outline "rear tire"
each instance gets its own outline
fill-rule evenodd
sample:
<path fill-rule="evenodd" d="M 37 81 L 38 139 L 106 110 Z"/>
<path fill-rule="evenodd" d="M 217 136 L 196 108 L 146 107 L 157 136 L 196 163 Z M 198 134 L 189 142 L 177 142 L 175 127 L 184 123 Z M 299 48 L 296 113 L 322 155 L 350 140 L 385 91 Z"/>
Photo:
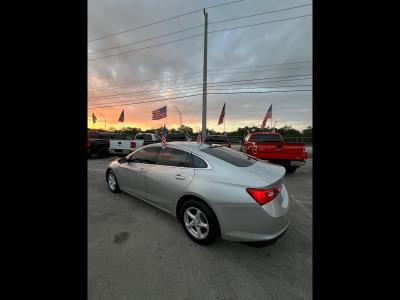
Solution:
<path fill-rule="evenodd" d="M 195 199 L 190 199 L 185 201 L 180 209 L 179 218 L 182 224 L 184 231 L 188 235 L 190 239 L 199 244 L 204 245 L 209 245 L 213 243 L 220 235 L 220 227 L 216 216 L 214 213 L 207 205 L 200 201 Z"/>
<path fill-rule="evenodd" d="M 108 186 L 111 191 L 111 192 L 115 193 L 119 193 L 120 191 L 119 185 L 118 184 L 117 179 L 114 173 L 111 170 L 107 172 L 107 178 L 106 176 Z"/>
<path fill-rule="evenodd" d="M 286 167 L 286 172 L 290 174 L 294 173 L 297 169 L 298 168 L 293 166 L 290 166 Z"/>

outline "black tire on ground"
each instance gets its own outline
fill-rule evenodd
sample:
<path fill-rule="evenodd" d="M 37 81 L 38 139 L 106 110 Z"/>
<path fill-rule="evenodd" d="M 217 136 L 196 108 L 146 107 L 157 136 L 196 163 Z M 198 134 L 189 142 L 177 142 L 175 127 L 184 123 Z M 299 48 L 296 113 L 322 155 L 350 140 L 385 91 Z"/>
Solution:
<path fill-rule="evenodd" d="M 100 159 L 101 158 L 105 158 L 109 157 L 109 152 L 107 148 L 104 148 L 100 150 L 98 155 Z"/>
<path fill-rule="evenodd" d="M 297 167 L 291 166 L 287 167 L 286 168 L 286 172 L 290 174 L 294 173 L 297 169 Z"/>
<path fill-rule="evenodd" d="M 110 170 L 107 173 L 106 177 L 107 183 L 108 186 L 111 191 L 111 192 L 115 193 L 119 193 L 120 191 L 120 190 L 117 179 L 114 173 Z M 115 181 L 115 186 L 112 184 L 110 184 L 111 177 L 113 177 Z"/>
<path fill-rule="evenodd" d="M 220 237 L 220 227 L 216 216 L 213 211 L 209 207 L 209 206 L 200 201 L 196 199 L 187 199 L 183 204 L 180 210 L 179 215 L 179 220 L 181 221 L 183 229 L 190 239 L 199 244 L 204 245 L 209 245 L 213 243 L 216 239 Z M 188 230 L 185 225 L 184 216 L 186 209 L 192 207 L 196 208 L 204 214 L 207 219 L 208 225 L 208 230 L 209 230 L 208 234 L 205 238 L 201 239 L 194 237 Z"/>

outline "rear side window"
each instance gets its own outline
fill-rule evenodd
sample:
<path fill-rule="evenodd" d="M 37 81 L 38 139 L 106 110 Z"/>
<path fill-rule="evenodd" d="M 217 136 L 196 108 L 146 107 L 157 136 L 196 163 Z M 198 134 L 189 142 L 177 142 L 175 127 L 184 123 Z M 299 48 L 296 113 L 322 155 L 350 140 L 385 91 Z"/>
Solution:
<path fill-rule="evenodd" d="M 207 164 L 204 160 L 197 156 L 196 155 L 192 155 L 194 168 L 207 168 Z"/>
<path fill-rule="evenodd" d="M 279 135 L 261 134 L 255 134 L 257 135 L 253 135 L 250 139 L 251 142 L 282 142 L 281 138 Z"/>
<path fill-rule="evenodd" d="M 193 168 L 193 161 L 190 153 L 180 150 L 166 147 L 166 148 L 161 149 L 157 158 L 156 164 L 161 165 L 173 166 L 180 167 L 186 167 Z"/>
<path fill-rule="evenodd" d="M 235 151 L 225 147 L 211 147 L 200 150 L 208 154 L 218 158 L 235 166 L 240 167 L 247 167 L 252 165 L 257 162 L 257 160 L 245 155 L 240 152 Z"/>
<path fill-rule="evenodd" d="M 129 161 L 137 162 L 142 163 L 149 163 L 154 164 L 155 162 L 155 158 L 157 153 L 160 151 L 161 147 L 147 147 L 135 152 L 129 157 Z"/>

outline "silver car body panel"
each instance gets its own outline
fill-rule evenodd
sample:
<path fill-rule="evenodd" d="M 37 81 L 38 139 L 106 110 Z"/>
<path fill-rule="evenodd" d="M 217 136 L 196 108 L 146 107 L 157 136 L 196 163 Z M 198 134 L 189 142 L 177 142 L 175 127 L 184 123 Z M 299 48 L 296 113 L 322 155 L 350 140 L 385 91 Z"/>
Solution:
<path fill-rule="evenodd" d="M 211 207 L 216 215 L 220 225 L 222 238 L 234 241 L 257 241 L 273 239 L 286 230 L 290 223 L 289 214 L 290 204 L 288 193 L 283 183 L 283 177 L 286 171 L 283 167 L 262 161 L 258 161 L 249 167 L 237 167 L 202 151 L 207 145 L 188 142 L 171 142 L 166 146 L 189 152 L 200 157 L 208 164 L 208 168 L 188 168 L 138 163 L 128 163 L 120 164 L 116 161 L 112 162 L 109 167 L 114 171 L 121 189 L 175 216 L 178 202 L 183 196 L 193 196 L 201 199 Z M 272 201 L 261 207 L 246 191 L 246 187 L 259 188 L 266 188 L 278 185 L 282 185 L 281 193 Z M 144 147 L 160 146 L 162 144 L 153 144 Z M 145 171 L 137 170 L 144 167 Z"/>

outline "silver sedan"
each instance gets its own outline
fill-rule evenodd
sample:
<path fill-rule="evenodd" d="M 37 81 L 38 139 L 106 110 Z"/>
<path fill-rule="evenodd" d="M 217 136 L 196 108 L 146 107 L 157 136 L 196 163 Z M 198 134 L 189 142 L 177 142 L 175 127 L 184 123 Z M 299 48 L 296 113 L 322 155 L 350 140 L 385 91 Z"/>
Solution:
<path fill-rule="evenodd" d="M 126 157 L 113 161 L 106 170 L 106 178 L 111 192 L 123 191 L 143 200 L 159 208 L 176 217 L 180 220 L 187 235 L 196 242 L 202 244 L 210 244 L 218 237 L 233 241 L 263 241 L 272 240 L 283 234 L 289 226 L 289 199 L 287 191 L 283 183 L 285 168 L 262 161 L 250 156 L 219 145 L 210 145 L 187 142 L 173 142 L 164 147 L 160 144 L 154 144 L 140 148 Z"/>

